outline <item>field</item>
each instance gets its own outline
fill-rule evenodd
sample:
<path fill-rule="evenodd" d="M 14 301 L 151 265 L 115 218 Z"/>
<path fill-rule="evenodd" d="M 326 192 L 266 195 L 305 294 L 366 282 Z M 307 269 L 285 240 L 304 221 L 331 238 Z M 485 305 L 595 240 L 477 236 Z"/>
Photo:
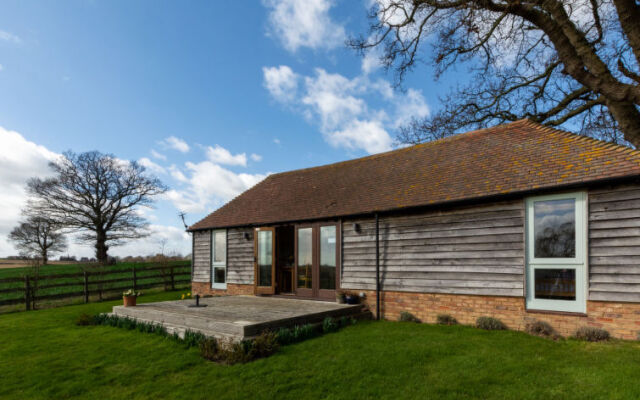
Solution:
<path fill-rule="evenodd" d="M 174 286 L 184 287 L 189 285 L 190 271 L 190 261 L 174 261 L 161 266 L 157 263 L 122 263 L 111 266 L 100 266 L 96 264 L 76 264 L 48 265 L 40 268 L 37 280 L 33 268 L 10 268 L 0 269 L 0 312 L 23 310 L 27 307 L 25 303 L 25 277 L 30 276 L 29 282 L 31 297 L 36 299 L 35 306 L 40 308 L 55 306 L 62 304 L 83 301 L 85 290 L 89 301 L 112 298 L 120 295 L 123 290 L 129 289 L 134 286 L 134 268 L 135 270 L 135 286 L 138 290 L 154 288 L 163 286 L 167 288 L 174 282 Z"/>
<path fill-rule="evenodd" d="M 18 260 L 0 259 L 0 269 L 21 268 L 30 267 L 30 261 L 26 260 Z M 49 261 L 49 265 L 67 265 L 72 263 L 65 261 Z M 80 264 L 79 262 L 72 264 Z"/>
<path fill-rule="evenodd" d="M 272 357 L 243 365 L 225 366 L 206 361 L 199 356 L 198 351 L 155 335 L 103 326 L 80 327 L 73 324 L 79 314 L 109 311 L 118 302 L 103 302 L 23 313 L 0 314 L 0 399 L 81 399 L 90 398 L 113 399 L 206 399 L 317 399 L 419 399 L 640 399 L 640 343 L 619 341 L 597 344 L 569 340 L 553 341 L 530 336 L 521 332 L 499 331 L 482 331 L 471 327 L 389 322 L 361 322 L 335 333 L 285 347 Z M 179 299 L 179 291 L 142 296 L 139 301 Z"/>

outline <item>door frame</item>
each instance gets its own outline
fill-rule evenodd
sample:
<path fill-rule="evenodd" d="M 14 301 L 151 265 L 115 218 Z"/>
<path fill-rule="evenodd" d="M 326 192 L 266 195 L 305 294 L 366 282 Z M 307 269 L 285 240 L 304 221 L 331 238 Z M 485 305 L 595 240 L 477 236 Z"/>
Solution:
<path fill-rule="evenodd" d="M 276 260 L 276 246 L 275 248 L 276 238 L 275 227 L 262 227 L 254 229 L 254 292 L 256 295 L 265 294 L 275 294 L 276 282 L 275 270 Z M 259 283 L 260 278 L 259 274 L 258 257 L 258 239 L 260 231 L 270 231 L 272 235 L 271 279 L 271 286 L 260 286 Z"/>
<path fill-rule="evenodd" d="M 299 224 L 295 224 L 295 265 L 294 269 L 295 291 L 296 296 L 329 300 L 334 300 L 336 291 L 340 289 L 341 253 L 342 246 L 341 237 L 341 223 L 338 221 L 327 221 L 325 222 L 319 222 Z M 336 230 L 336 249 L 335 253 L 336 259 L 336 276 L 335 289 L 320 289 L 320 228 L 326 226 L 334 226 Z M 298 229 L 312 228 L 312 288 L 298 288 Z"/>

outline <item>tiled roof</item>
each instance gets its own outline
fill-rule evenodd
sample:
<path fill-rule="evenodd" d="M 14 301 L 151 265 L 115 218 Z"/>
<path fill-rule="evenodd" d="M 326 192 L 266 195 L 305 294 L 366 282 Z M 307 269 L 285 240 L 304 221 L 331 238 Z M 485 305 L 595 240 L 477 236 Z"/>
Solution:
<path fill-rule="evenodd" d="M 520 121 L 457 135 L 440 140 L 339 163 L 275 174 L 270 176 L 192 226 L 191 230 L 208 228 L 264 224 L 280 222 L 319 219 L 437 204 L 608 179 L 640 175 L 640 151 L 546 127 L 528 120 Z"/>

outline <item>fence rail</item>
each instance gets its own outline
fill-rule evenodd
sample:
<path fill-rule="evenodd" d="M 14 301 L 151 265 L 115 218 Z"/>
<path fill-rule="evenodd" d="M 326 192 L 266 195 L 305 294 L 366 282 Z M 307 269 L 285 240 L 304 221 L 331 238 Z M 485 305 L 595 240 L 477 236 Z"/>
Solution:
<path fill-rule="evenodd" d="M 27 311 L 34 309 L 39 303 L 54 300 L 68 299 L 81 297 L 86 304 L 93 298 L 100 300 L 112 299 L 120 296 L 122 291 L 130 289 L 137 290 L 164 287 L 165 290 L 175 290 L 177 286 L 190 283 L 191 279 L 191 266 L 168 266 L 134 267 L 129 270 L 121 269 L 98 271 L 86 271 L 78 273 L 68 273 L 7 278 L 0 279 L 0 306 L 5 306 L 23 304 Z M 117 296 L 113 294 L 117 292 Z"/>

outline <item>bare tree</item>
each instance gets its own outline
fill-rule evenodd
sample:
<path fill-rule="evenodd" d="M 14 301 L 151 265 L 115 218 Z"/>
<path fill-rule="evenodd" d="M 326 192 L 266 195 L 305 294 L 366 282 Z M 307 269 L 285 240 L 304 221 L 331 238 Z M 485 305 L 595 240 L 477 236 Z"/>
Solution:
<path fill-rule="evenodd" d="M 69 229 L 81 232 L 79 240 L 94 243 L 96 250 L 96 257 L 100 263 L 106 263 L 108 247 L 122 244 L 125 240 L 140 238 L 148 235 L 146 221 L 140 213 L 140 207 L 152 205 L 153 197 L 166 191 L 166 187 L 156 178 L 146 174 L 144 167 L 135 162 L 126 162 L 118 159 L 111 155 L 94 151 L 78 154 L 66 151 L 63 158 L 49 164 L 54 173 L 54 177 L 46 179 L 34 178 L 28 182 L 28 191 L 31 197 L 28 207 L 41 215 L 46 215 Z"/>
<path fill-rule="evenodd" d="M 51 255 L 66 250 L 67 246 L 66 239 L 62 233 L 60 225 L 48 218 L 36 216 L 29 216 L 9 233 L 8 239 L 13 242 L 16 248 L 24 255 L 37 258 L 41 260 L 42 265 L 47 265 L 48 260 Z"/>
<path fill-rule="evenodd" d="M 562 126 L 615 142 L 626 141 L 640 148 L 640 5 L 637 0 L 380 0 L 371 10 L 371 33 L 348 41 L 348 45 L 362 52 L 377 49 L 383 66 L 395 70 L 398 84 L 419 62 L 429 60 L 434 67 L 436 79 L 450 68 L 464 63 L 472 74 L 469 84 L 458 87 L 442 100 L 441 110 L 422 120 L 415 120 L 400 131 L 398 138 L 401 142 L 413 143 L 440 138 L 465 129 L 481 128 L 497 123 L 526 118 L 551 126 Z M 432 49 L 427 58 L 423 58 L 425 44 Z"/>

